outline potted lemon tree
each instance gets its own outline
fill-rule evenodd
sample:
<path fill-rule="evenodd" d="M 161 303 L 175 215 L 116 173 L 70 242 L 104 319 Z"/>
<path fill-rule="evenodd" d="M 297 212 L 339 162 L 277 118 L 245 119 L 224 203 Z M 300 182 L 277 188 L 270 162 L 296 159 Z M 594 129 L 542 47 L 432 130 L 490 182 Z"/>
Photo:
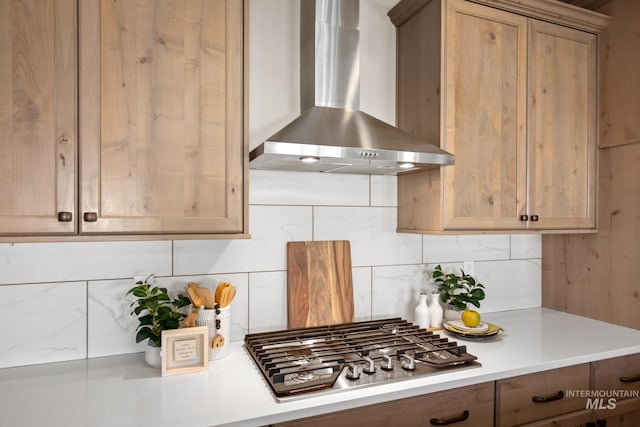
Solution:
<path fill-rule="evenodd" d="M 432 277 L 437 287 L 440 297 L 441 302 L 445 305 L 445 320 L 460 319 L 463 311 L 467 309 L 471 305 L 477 308 L 481 307 L 479 302 L 485 298 L 484 285 L 480 283 L 477 279 L 460 269 L 461 274 L 447 273 L 443 272 L 441 265 L 437 265 L 432 273 Z"/>

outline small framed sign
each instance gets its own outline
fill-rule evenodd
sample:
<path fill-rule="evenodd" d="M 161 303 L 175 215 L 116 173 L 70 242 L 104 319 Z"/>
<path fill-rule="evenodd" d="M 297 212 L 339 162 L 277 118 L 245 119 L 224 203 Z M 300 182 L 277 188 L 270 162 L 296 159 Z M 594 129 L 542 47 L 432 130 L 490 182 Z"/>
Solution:
<path fill-rule="evenodd" d="M 194 327 L 161 331 L 162 371 L 162 376 L 184 374 L 205 371 L 208 367 L 209 360 L 208 331 L 208 326 Z"/>

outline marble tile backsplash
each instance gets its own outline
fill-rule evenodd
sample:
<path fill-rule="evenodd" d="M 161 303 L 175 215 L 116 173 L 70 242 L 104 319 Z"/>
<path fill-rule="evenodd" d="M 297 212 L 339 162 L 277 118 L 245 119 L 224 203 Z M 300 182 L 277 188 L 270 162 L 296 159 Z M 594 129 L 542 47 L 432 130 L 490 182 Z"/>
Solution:
<path fill-rule="evenodd" d="M 176 293 L 192 280 L 213 288 L 222 280 L 235 284 L 238 290 L 231 311 L 231 340 L 242 340 L 246 333 L 287 328 L 286 241 L 348 239 L 351 243 L 356 320 L 365 320 L 387 316 L 399 316 L 412 320 L 418 292 L 432 286 L 429 279 L 432 268 L 440 262 L 445 270 L 459 268 L 466 261 L 474 261 L 474 273 L 487 287 L 488 296 L 481 306 L 483 312 L 541 306 L 541 240 L 539 235 L 494 235 L 428 236 L 396 233 L 396 177 L 257 171 L 250 171 L 250 239 L 244 240 L 40 243 L 0 244 L 0 338 L 0 367 L 7 367 L 139 352 L 143 351 L 145 345 L 134 343 L 136 319 L 129 315 L 131 298 L 124 296 L 136 276 L 155 273 L 157 283 Z"/>

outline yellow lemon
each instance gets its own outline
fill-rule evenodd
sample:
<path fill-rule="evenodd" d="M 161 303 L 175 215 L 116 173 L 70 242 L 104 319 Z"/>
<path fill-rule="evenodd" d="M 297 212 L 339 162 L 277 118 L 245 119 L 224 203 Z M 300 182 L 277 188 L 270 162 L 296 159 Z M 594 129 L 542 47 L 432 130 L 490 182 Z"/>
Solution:
<path fill-rule="evenodd" d="M 473 310 L 468 310 L 467 308 L 462 314 L 462 320 L 464 324 L 468 327 L 476 327 L 480 322 L 480 315 L 477 311 Z"/>

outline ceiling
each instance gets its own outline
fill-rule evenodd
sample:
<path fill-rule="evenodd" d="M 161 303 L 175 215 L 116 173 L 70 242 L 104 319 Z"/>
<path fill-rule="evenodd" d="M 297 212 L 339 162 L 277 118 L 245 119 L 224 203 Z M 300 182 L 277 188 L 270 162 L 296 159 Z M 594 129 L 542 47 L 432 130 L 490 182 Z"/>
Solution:
<path fill-rule="evenodd" d="M 594 10 L 600 7 L 605 4 L 609 3 L 614 0 L 562 0 L 560 1 L 578 6 L 589 9 Z"/>

